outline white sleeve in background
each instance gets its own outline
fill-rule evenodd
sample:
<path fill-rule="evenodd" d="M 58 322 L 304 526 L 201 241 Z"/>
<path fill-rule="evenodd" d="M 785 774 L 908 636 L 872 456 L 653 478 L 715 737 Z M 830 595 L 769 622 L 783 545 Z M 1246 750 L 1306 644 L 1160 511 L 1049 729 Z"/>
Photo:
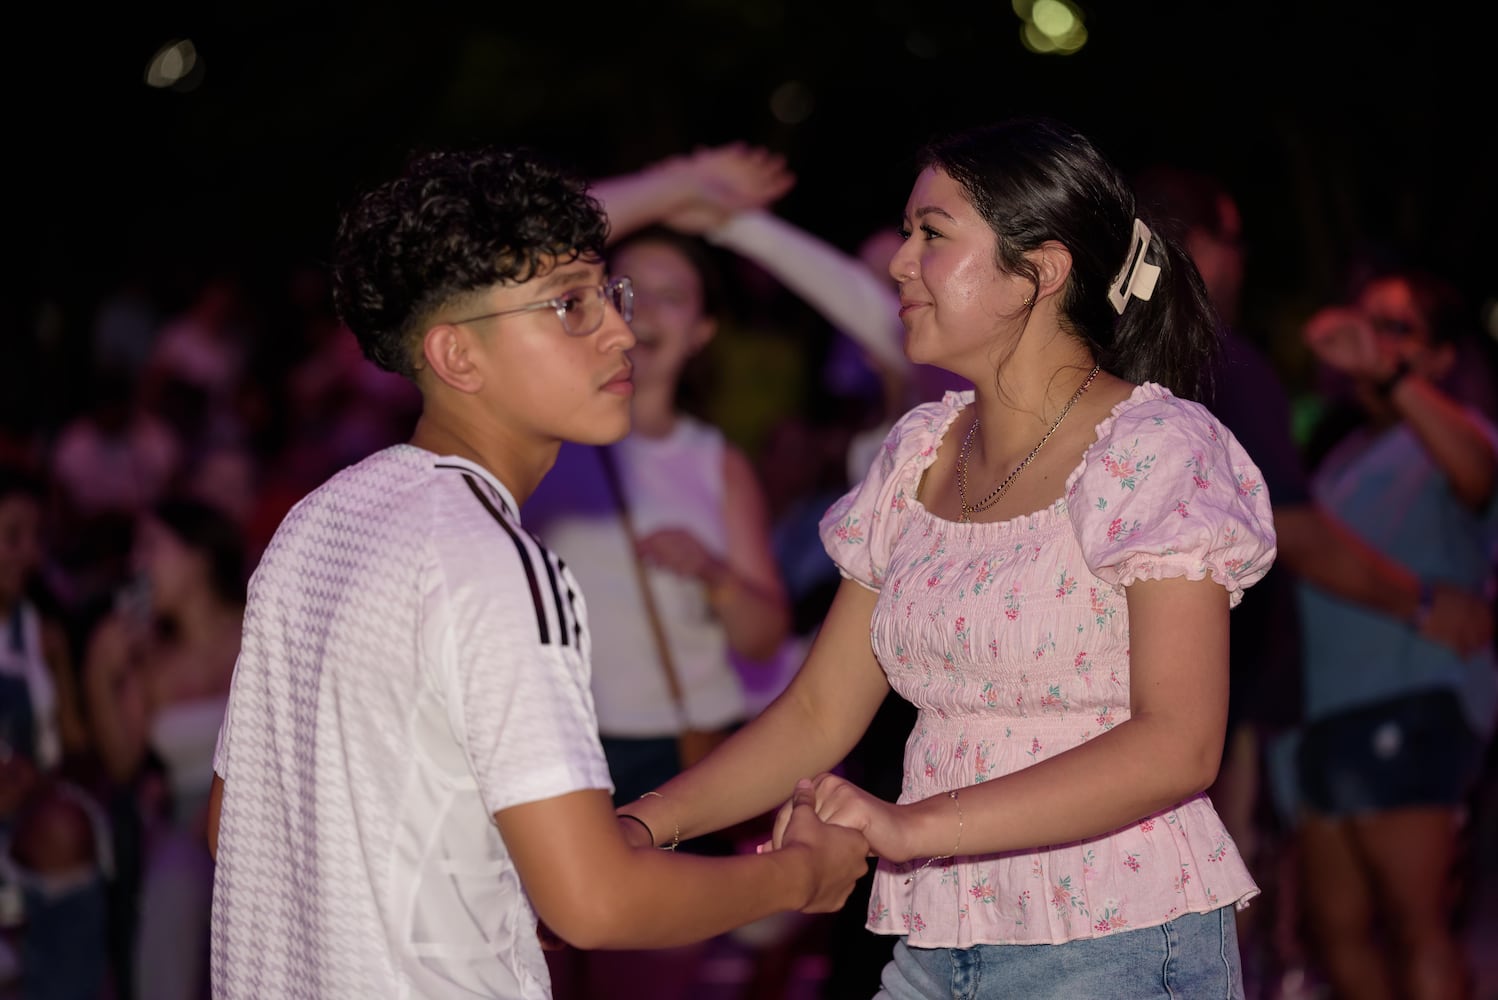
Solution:
<path fill-rule="evenodd" d="M 859 260 L 764 210 L 740 213 L 723 226 L 705 235 L 709 242 L 725 247 L 761 266 L 872 355 L 881 366 L 901 370 L 909 365 L 902 348 L 903 328 L 898 318 L 899 302 L 897 293 Z"/>

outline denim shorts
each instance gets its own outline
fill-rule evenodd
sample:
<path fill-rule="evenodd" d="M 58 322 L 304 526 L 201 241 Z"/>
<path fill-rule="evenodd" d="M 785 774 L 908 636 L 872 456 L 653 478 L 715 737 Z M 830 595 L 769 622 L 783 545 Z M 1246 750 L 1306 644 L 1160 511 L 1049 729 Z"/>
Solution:
<path fill-rule="evenodd" d="M 911 948 L 903 937 L 896 943 L 892 961 L 885 967 L 876 1000 L 1113 1000 L 1150 1000 L 1157 997 L 1178 1000 L 1243 1000 L 1244 994 L 1233 906 L 1205 913 L 1184 915 L 1162 925 L 1054 945 L 978 945 L 966 948 Z"/>
<path fill-rule="evenodd" d="M 1442 689 L 1418 692 L 1350 709 L 1312 722 L 1306 728 L 1299 750 L 1299 781 L 1304 802 L 1318 814 L 1338 816 L 1416 806 L 1457 806 L 1464 801 L 1480 768 L 1484 745 L 1466 721 L 1456 692 Z"/>

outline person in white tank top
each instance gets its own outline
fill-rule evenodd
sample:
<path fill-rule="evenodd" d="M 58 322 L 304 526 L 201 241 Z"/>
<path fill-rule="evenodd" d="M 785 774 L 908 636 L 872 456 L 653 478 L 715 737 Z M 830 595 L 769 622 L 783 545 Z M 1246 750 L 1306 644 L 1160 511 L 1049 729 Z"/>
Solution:
<path fill-rule="evenodd" d="M 764 494 L 748 457 L 719 430 L 678 406 L 684 369 L 715 333 L 720 282 L 710 250 L 699 239 L 650 227 L 625 237 L 610 253 L 613 271 L 630 275 L 635 290 L 633 431 L 607 451 L 618 481 L 683 693 L 684 714 L 675 705 L 639 586 L 620 501 L 612 489 L 598 447 L 565 445 L 552 472 L 527 503 L 524 512 L 537 535 L 567 561 L 588 591 L 595 632 L 604 638 L 594 655 L 593 690 L 606 751 L 611 741 L 660 741 L 667 759 L 674 754 L 674 737 L 683 727 L 724 728 L 744 721 L 748 706 L 731 655 L 762 661 L 773 654 L 789 629 L 788 605 L 772 552 Z M 645 765 L 648 774 L 634 774 L 630 765 L 641 760 L 636 747 L 609 758 L 618 802 L 631 801 L 675 772 Z"/>

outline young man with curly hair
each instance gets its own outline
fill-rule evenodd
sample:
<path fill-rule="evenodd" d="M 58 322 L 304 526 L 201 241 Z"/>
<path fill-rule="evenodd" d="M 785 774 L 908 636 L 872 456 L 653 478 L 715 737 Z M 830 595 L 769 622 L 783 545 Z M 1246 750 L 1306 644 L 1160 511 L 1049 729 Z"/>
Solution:
<path fill-rule="evenodd" d="M 536 921 L 572 945 L 589 948 L 659 947 L 699 940 L 779 910 L 837 910 L 867 865 L 863 836 L 817 822 L 804 784 L 786 791 L 792 834 L 789 849 L 723 859 L 670 854 L 681 835 L 614 811 L 589 688 L 589 636 L 585 602 L 568 568 L 525 530 L 516 514 L 567 440 L 602 445 L 628 432 L 631 394 L 630 280 L 605 274 L 606 219 L 584 185 L 526 150 L 429 153 L 358 201 L 340 223 L 333 260 L 335 300 L 369 359 L 416 382 L 424 407 L 410 442 L 385 449 L 333 476 L 294 507 L 276 532 L 251 582 L 241 654 L 219 743 L 210 834 L 217 860 L 212 936 L 215 996 L 544 998 L 551 995 Z"/>

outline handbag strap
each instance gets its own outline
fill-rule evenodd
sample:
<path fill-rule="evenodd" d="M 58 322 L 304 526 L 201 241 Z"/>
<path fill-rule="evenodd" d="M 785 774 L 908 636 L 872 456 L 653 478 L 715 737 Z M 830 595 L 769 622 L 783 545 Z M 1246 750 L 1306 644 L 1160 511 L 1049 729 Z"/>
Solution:
<path fill-rule="evenodd" d="M 614 456 L 609 446 L 600 445 L 596 448 L 624 530 L 641 597 L 671 696 L 683 726 L 687 725 L 684 697 L 658 608 L 648 580 L 646 568 L 639 552 L 638 542 L 627 500 Z"/>

